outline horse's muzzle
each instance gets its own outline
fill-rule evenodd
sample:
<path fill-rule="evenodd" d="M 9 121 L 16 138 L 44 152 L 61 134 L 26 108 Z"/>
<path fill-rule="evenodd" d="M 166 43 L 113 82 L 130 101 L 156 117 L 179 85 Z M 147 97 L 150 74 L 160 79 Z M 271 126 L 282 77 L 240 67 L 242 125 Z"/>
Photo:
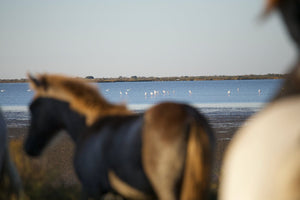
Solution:
<path fill-rule="evenodd" d="M 32 146 L 30 141 L 28 140 L 26 140 L 24 144 L 24 151 L 30 156 L 31 156 L 35 157 L 40 155 L 41 154 L 41 150 L 39 148 L 35 147 Z"/>

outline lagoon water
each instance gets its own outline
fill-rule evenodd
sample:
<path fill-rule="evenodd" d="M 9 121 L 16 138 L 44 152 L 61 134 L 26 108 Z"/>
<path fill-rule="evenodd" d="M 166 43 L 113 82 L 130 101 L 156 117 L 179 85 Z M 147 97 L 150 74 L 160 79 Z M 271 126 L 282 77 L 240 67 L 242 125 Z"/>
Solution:
<path fill-rule="evenodd" d="M 191 104 L 199 109 L 211 119 L 217 116 L 236 115 L 249 116 L 258 111 L 273 97 L 279 87 L 282 80 L 226 80 L 222 81 L 180 81 L 146 82 L 123 82 L 101 83 L 96 83 L 100 91 L 109 101 L 117 103 L 124 103 L 128 104 L 130 109 L 140 112 L 159 102 L 168 101 L 173 101 Z M 0 104 L 6 118 L 9 127 L 18 127 L 27 126 L 29 117 L 28 106 L 34 94 L 30 89 L 27 83 L 0 83 Z"/>

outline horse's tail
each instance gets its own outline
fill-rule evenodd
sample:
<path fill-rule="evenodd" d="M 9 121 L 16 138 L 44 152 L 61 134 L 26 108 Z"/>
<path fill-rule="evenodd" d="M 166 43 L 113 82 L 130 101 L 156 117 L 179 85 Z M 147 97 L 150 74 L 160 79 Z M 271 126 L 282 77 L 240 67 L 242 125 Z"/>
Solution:
<path fill-rule="evenodd" d="M 213 145 L 213 135 L 205 118 L 197 113 L 193 113 L 195 114 L 192 121 L 190 126 L 188 139 L 187 144 L 186 158 L 185 163 L 183 175 L 183 181 L 182 183 L 180 199 L 184 200 L 207 199 L 209 195 L 212 163 Z"/>

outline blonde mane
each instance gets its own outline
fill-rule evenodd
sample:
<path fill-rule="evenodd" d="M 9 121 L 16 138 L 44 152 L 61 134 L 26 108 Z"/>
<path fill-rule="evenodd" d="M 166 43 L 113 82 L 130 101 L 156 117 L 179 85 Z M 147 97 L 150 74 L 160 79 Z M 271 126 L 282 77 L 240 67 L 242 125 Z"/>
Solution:
<path fill-rule="evenodd" d="M 31 88 L 35 91 L 35 98 L 42 97 L 54 98 L 60 100 L 68 102 L 70 104 L 70 108 L 82 114 L 86 117 L 86 124 L 90 125 L 95 122 L 98 118 L 109 115 L 126 115 L 131 113 L 126 107 L 125 105 L 115 105 L 110 103 L 103 98 L 98 91 L 96 87 L 86 82 L 82 79 L 77 78 L 73 78 L 60 75 L 54 75 L 44 74 L 42 75 L 38 75 L 36 79 L 39 84 L 37 84 L 34 80 L 30 79 L 30 84 Z"/>

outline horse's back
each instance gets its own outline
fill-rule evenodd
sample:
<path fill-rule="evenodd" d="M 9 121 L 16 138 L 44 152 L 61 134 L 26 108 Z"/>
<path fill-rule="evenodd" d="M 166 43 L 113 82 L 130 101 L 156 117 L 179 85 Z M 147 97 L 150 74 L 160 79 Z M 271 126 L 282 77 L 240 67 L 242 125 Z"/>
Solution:
<path fill-rule="evenodd" d="M 206 118 L 198 111 L 195 108 L 185 104 L 169 102 L 164 102 L 166 103 L 161 103 L 151 108 L 145 112 L 145 125 L 150 129 L 154 131 L 156 130 L 160 132 L 160 136 L 163 137 L 166 142 L 170 141 L 178 137 L 182 137 L 189 127 L 189 124 L 194 121 L 204 128 L 208 133 L 211 142 L 213 143 L 214 138 L 213 137 L 212 131 Z M 144 129 L 147 131 L 147 128 Z"/>
<path fill-rule="evenodd" d="M 242 199 L 247 200 L 254 199 L 258 200 L 271 199 L 275 200 L 284 199 L 300 199 L 300 155 L 300 114 L 300 97 L 298 96 L 283 99 L 271 104 L 262 112 L 250 120 L 248 124 L 239 131 L 233 140 L 226 154 L 223 167 L 220 195 L 220 200 L 237 200 Z"/>

